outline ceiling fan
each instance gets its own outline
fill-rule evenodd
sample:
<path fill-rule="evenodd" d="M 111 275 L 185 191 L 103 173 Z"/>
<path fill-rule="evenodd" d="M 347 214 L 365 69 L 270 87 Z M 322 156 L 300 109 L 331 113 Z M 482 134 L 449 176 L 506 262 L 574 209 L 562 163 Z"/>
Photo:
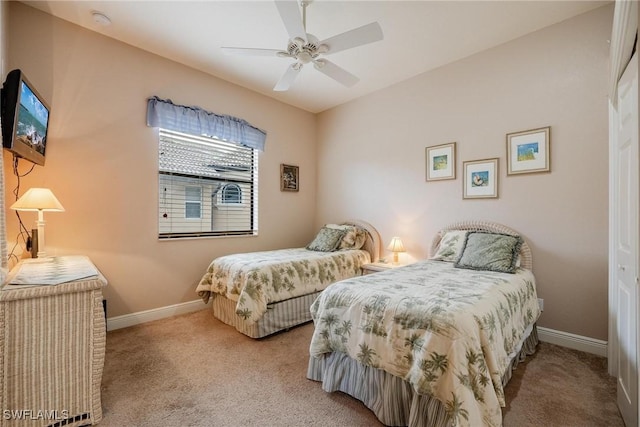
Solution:
<path fill-rule="evenodd" d="M 221 47 L 226 54 L 243 55 L 270 56 L 295 59 L 294 63 L 290 65 L 274 87 L 273 91 L 285 91 L 290 88 L 303 66 L 313 62 L 314 68 L 347 87 L 355 85 L 359 80 L 356 76 L 321 56 L 331 54 L 348 49 L 378 41 L 383 39 L 383 34 L 380 25 L 376 22 L 359 27 L 320 41 L 313 35 L 306 32 L 306 8 L 314 0 L 301 0 L 302 14 L 302 19 L 297 1 L 280 0 L 275 2 L 290 39 L 286 50 L 231 47 Z"/>

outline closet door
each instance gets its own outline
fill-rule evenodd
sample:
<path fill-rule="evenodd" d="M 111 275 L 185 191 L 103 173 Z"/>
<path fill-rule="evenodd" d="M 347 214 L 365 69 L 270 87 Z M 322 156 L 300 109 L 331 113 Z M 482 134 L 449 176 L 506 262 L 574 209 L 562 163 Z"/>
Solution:
<path fill-rule="evenodd" d="M 638 57 L 635 53 L 619 82 L 618 89 L 617 115 L 616 119 L 617 129 L 611 167 L 614 168 L 614 230 L 615 264 L 610 268 L 615 268 L 615 283 L 617 298 L 616 332 L 618 345 L 617 354 L 617 402 L 627 426 L 638 426 L 638 420 L 638 254 L 639 208 L 638 201 L 640 187 L 639 183 L 638 114 Z"/>

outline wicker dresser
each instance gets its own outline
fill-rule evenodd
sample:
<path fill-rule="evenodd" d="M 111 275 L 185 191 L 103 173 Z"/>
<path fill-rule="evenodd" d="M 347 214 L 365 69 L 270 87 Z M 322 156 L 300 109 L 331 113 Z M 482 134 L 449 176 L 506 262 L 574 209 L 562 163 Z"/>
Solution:
<path fill-rule="evenodd" d="M 104 361 L 106 333 L 102 289 L 108 282 L 99 272 L 95 276 L 56 285 L 46 285 L 31 287 L 20 287 L 5 285 L 0 292 L 0 412 L 0 426 L 79 426 L 98 423 L 102 418 L 101 398 L 100 391 Z"/>

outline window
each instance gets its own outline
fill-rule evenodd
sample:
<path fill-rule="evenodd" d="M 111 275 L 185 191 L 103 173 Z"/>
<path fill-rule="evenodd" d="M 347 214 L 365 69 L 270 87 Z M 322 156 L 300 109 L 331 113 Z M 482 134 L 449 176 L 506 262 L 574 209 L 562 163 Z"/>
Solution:
<path fill-rule="evenodd" d="M 226 184 L 222 189 L 222 203 L 226 204 L 233 203 L 241 203 L 242 199 L 242 192 L 240 187 L 236 184 Z"/>
<path fill-rule="evenodd" d="M 185 218 L 191 219 L 195 218 L 200 219 L 202 210 L 201 207 L 202 203 L 201 199 L 202 189 L 201 187 L 196 187 L 190 186 L 185 188 Z"/>
<path fill-rule="evenodd" d="M 161 128 L 159 132 L 159 170 L 158 174 L 159 190 L 159 238 L 164 239 L 186 237 L 226 236 L 233 235 L 257 235 L 258 151 L 235 143 L 205 136 L 196 136 L 167 130 Z"/>

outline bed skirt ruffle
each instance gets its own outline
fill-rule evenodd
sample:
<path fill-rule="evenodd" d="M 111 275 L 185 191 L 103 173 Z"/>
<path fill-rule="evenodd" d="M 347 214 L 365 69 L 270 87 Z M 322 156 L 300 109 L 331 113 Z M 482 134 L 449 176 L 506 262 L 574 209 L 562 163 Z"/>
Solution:
<path fill-rule="evenodd" d="M 343 353 L 335 352 L 326 354 L 321 358 L 310 357 L 307 375 L 309 379 L 322 382 L 322 389 L 327 392 L 341 391 L 363 402 L 376 416 L 382 423 L 388 426 L 433 427 L 450 427 L 451 423 L 444 406 L 440 401 L 429 396 L 416 393 L 411 385 L 406 381 L 399 377 L 394 376 L 382 370 L 363 365 Z M 529 335 L 523 340 L 521 348 L 511 360 L 510 367 L 504 374 L 502 380 L 504 386 L 508 383 L 516 366 L 528 356 L 535 353 L 538 342 L 537 329 L 534 324 Z"/>
<path fill-rule="evenodd" d="M 229 325 L 234 327 L 240 332 L 252 338 L 261 338 L 311 321 L 312 320 L 309 308 L 321 291 L 316 292 L 276 303 L 267 304 L 267 311 L 262 318 L 253 323 L 248 323 L 243 317 L 236 315 L 236 302 L 228 299 L 220 295 L 216 295 L 212 300 L 212 309 L 215 318 Z"/>

